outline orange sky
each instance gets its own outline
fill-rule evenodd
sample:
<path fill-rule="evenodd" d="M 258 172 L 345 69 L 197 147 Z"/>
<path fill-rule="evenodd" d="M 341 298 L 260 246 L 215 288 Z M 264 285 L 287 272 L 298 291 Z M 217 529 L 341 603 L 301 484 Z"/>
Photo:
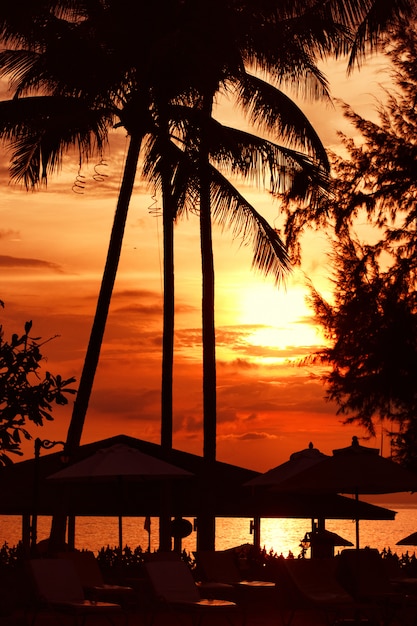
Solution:
<path fill-rule="evenodd" d="M 359 429 L 341 425 L 334 405 L 324 402 L 324 388 L 310 370 L 294 366 L 290 361 L 307 355 L 321 340 L 320 332 L 311 325 L 310 313 L 305 304 L 304 273 L 296 270 L 283 290 L 275 289 L 272 279 L 265 280 L 251 271 L 251 252 L 232 240 L 230 232 L 216 233 L 215 241 L 218 398 L 218 459 L 262 471 L 286 460 L 291 452 L 306 447 L 310 440 L 325 453 L 348 444 Z M 79 379 L 100 283 L 121 174 L 125 143 L 124 135 L 119 130 L 112 139 L 105 166 L 83 168 L 85 187 L 72 189 L 78 172 L 77 158 L 67 156 L 61 175 L 51 178 L 47 189 L 30 193 L 9 184 L 5 150 L 0 165 L 0 271 L 5 309 L 1 314 L 6 334 L 22 330 L 26 319 L 33 319 L 32 335 L 44 338 L 60 335 L 44 347 L 48 370 Z M 95 384 L 85 425 L 83 443 L 122 433 L 159 443 L 162 309 L 162 275 L 161 218 L 154 214 L 160 203 L 138 178 L 130 210 L 114 296 Z M 197 217 L 192 217 L 177 224 L 175 236 L 177 297 L 174 408 L 174 447 L 202 454 L 202 393 L 200 322 L 201 282 Z M 343 61 L 328 67 L 333 94 L 350 102 L 358 113 L 372 112 L 373 97 L 383 76 L 377 73 L 384 61 L 377 61 L 346 79 Z M 326 285 L 325 237 L 321 233 L 306 237 L 303 271 L 318 287 Z M 326 145 L 333 146 L 336 141 L 335 129 L 347 128 L 339 112 L 316 104 L 303 105 Z M 72 400 L 69 407 L 55 411 L 55 421 L 40 429 L 32 429 L 32 435 L 50 439 L 64 439 L 72 408 Z M 280 208 L 265 195 L 248 188 L 246 196 L 274 223 Z M 235 112 L 225 105 L 219 112 L 219 117 L 231 124 L 237 122 Z M 96 172 L 108 175 L 100 180 L 93 179 Z M 33 444 L 24 447 L 28 454 L 33 455 Z"/>

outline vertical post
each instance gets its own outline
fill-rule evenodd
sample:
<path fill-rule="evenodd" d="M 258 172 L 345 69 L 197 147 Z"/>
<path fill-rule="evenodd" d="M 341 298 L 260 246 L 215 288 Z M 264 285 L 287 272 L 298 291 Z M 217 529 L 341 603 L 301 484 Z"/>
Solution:
<path fill-rule="evenodd" d="M 35 551 L 37 542 L 37 523 L 38 511 L 39 489 L 39 465 L 40 451 L 42 443 L 41 438 L 36 438 L 34 442 L 34 472 L 33 495 L 32 521 L 31 526 L 31 550 L 32 554 Z"/>
<path fill-rule="evenodd" d="M 172 500 L 171 493 L 171 482 L 167 480 L 162 482 L 160 492 L 160 505 L 159 528 L 159 551 L 164 552 L 169 552 L 172 550 L 171 529 L 171 504 Z"/>
<path fill-rule="evenodd" d="M 354 495 L 354 498 L 356 511 L 355 520 L 355 546 L 356 550 L 359 550 L 360 546 L 360 541 L 359 520 L 359 514 L 358 510 L 359 504 L 359 494 L 357 489 Z"/>
<path fill-rule="evenodd" d="M 69 516 L 68 517 L 68 545 L 70 550 L 74 550 L 75 548 L 75 515 L 71 515 Z"/>
<path fill-rule="evenodd" d="M 177 529 L 175 529 L 179 531 L 174 533 L 174 541 L 173 550 L 179 554 L 181 554 L 182 550 L 182 536 L 181 532 Z M 179 529 L 181 524 L 182 519 L 181 516 L 176 516 L 174 522 L 176 521 L 178 524 Z"/>
<path fill-rule="evenodd" d="M 123 519 L 122 515 L 118 515 L 118 537 L 119 549 L 121 555 L 123 548 Z"/>
<path fill-rule="evenodd" d="M 250 524 L 251 533 L 253 533 L 253 545 L 258 549 L 260 549 L 260 528 L 261 524 L 259 516 L 254 516 L 253 520 L 251 520 L 251 526 Z"/>
<path fill-rule="evenodd" d="M 23 549 L 25 557 L 27 557 L 30 555 L 31 525 L 31 515 L 26 513 L 22 515 L 22 539 Z"/>
<path fill-rule="evenodd" d="M 151 551 L 151 517 L 146 515 L 144 523 L 144 528 L 145 530 L 148 534 L 148 545 L 147 550 L 149 554 Z"/>
<path fill-rule="evenodd" d="M 118 536 L 119 552 L 121 557 L 123 547 L 123 515 L 124 493 L 124 486 L 122 476 L 117 476 L 118 492 L 119 503 L 118 526 Z"/>
<path fill-rule="evenodd" d="M 51 449 L 57 445 L 61 445 L 65 448 L 65 443 L 62 441 L 41 440 L 39 437 L 34 440 L 34 471 L 33 494 L 32 520 L 31 527 L 31 543 L 30 548 L 32 553 L 36 552 L 37 536 L 38 509 L 39 505 L 39 473 L 40 453 L 41 449 Z"/>

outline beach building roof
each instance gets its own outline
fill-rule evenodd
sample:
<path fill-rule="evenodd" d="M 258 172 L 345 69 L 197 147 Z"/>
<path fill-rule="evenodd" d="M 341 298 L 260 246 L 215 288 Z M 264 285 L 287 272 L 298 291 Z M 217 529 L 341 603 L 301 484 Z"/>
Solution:
<path fill-rule="evenodd" d="M 90 481 L 62 482 L 48 479 L 51 475 L 74 463 L 82 461 L 101 449 L 119 444 L 135 448 L 143 453 L 172 464 L 192 474 L 187 480 L 175 481 L 170 485 L 171 499 L 172 516 L 195 517 L 201 500 L 201 488 L 207 465 L 203 457 L 179 450 L 165 451 L 157 444 L 121 434 L 117 436 L 80 446 L 76 458 L 64 464 L 62 451 L 42 454 L 38 460 L 32 459 L 19 462 L 0 470 L 0 478 L 3 489 L 0 501 L 0 515 L 23 515 L 32 513 L 35 483 L 38 479 L 37 515 L 53 515 L 58 501 L 65 495 L 66 514 L 78 516 L 118 516 L 120 512 L 126 516 L 158 516 L 160 512 L 160 493 L 154 482 L 123 481 L 123 499 L 120 498 L 120 483 L 116 481 Z M 261 473 L 256 471 L 217 461 L 210 468 L 210 478 L 215 484 L 215 513 L 217 517 L 313 518 L 322 517 L 329 519 L 353 519 L 357 513 L 351 498 L 333 494 L 308 496 L 292 494 L 251 493 L 244 485 Z M 394 519 L 396 512 L 361 501 L 360 519 Z M 120 502 L 124 508 L 120 511 Z"/>

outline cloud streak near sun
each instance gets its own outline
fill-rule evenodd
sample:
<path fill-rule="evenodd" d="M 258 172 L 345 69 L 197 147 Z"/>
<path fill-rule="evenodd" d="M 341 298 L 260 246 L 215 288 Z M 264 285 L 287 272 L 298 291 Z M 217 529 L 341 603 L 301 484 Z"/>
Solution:
<path fill-rule="evenodd" d="M 57 273 L 64 274 L 64 269 L 56 263 L 39 259 L 18 257 L 14 257 L 5 255 L 0 255 L 0 268 L 16 269 L 20 269 L 49 270 Z"/>

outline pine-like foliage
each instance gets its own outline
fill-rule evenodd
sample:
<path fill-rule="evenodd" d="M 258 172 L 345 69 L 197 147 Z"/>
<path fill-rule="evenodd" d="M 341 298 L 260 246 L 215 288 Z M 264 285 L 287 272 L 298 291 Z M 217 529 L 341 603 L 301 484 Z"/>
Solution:
<path fill-rule="evenodd" d="M 312 287 L 310 300 L 318 322 L 325 331 L 328 346 L 314 355 L 312 361 L 329 365 L 323 376 L 327 397 L 338 404 L 338 413 L 344 416 L 345 423 L 358 423 L 374 436 L 377 422 L 385 422 L 390 433 L 394 454 L 401 461 L 410 463 L 416 454 L 417 402 L 417 157 L 417 31 L 410 22 L 396 31 L 385 51 L 392 65 L 393 90 L 387 91 L 385 102 L 378 104 L 378 124 L 364 119 L 345 104 L 344 111 L 356 131 L 356 140 L 341 134 L 345 157 L 333 156 L 333 191 L 318 210 L 300 209 L 294 213 L 288 224 L 289 238 L 295 243 L 309 218 L 314 224 L 329 227 L 332 250 L 329 263 L 333 270 L 333 297 L 331 303 Z"/>

